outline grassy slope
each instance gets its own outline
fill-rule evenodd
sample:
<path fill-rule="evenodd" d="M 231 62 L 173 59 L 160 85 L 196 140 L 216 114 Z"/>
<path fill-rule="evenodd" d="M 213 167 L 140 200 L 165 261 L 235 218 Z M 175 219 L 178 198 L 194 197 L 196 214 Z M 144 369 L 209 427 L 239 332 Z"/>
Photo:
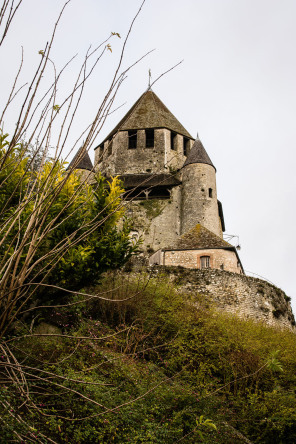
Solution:
<path fill-rule="evenodd" d="M 23 363 L 28 379 L 30 374 L 42 375 L 28 367 L 34 367 L 60 375 L 62 379 L 53 379 L 57 386 L 41 380 L 31 383 L 31 393 L 40 412 L 23 407 L 17 411 L 25 422 L 35 426 L 37 442 L 47 442 L 38 436 L 39 430 L 59 443 L 196 443 L 245 443 L 244 435 L 253 443 L 279 443 L 287 444 L 296 442 L 296 406 L 295 399 L 296 339 L 293 333 L 271 329 L 262 325 L 217 313 L 204 306 L 198 294 L 193 298 L 177 292 L 163 275 L 149 281 L 144 277 L 134 281 L 109 275 L 96 291 L 109 291 L 108 296 L 114 299 L 132 298 L 123 302 L 103 302 L 97 300 L 67 308 L 44 311 L 38 322 L 45 320 L 57 325 L 68 335 L 89 336 L 91 340 L 24 338 L 14 343 L 14 352 Z M 4 429 L 2 436 L 3 442 L 12 442 L 11 429 L 15 427 L 6 411 L 2 410 Z M 18 405 L 12 387 L 2 390 L 2 399 L 9 397 L 10 403 Z M 218 430 L 204 423 L 205 419 L 212 419 Z M 85 398 L 81 398 L 73 391 L 80 391 Z M 24 431 L 27 426 L 19 424 L 19 430 Z M 85 399 L 92 398 L 97 404 Z M 197 418 L 201 423 L 197 427 Z"/>

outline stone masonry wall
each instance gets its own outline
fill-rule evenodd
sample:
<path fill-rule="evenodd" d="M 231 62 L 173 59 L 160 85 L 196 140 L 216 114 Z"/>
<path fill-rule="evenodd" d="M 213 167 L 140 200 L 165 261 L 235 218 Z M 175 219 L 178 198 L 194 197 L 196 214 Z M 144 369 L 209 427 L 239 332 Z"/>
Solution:
<path fill-rule="evenodd" d="M 138 236 L 142 236 L 143 240 L 142 248 L 144 253 L 150 256 L 151 254 L 159 249 L 172 244 L 180 234 L 180 207 L 181 191 L 179 185 L 171 190 L 171 198 L 168 200 L 150 200 L 126 202 L 127 212 L 127 216 L 132 219 L 134 232 L 136 232 Z"/>
<path fill-rule="evenodd" d="M 229 272 L 211 269 L 197 270 L 187 269 L 180 267 L 171 267 L 153 266 L 153 275 L 161 273 L 168 275 L 174 285 L 175 285 L 182 291 L 192 293 L 198 293 L 204 296 L 205 300 L 213 304 L 217 309 L 238 315 L 244 319 L 251 319 L 263 322 L 271 326 L 291 329 L 295 329 L 295 323 L 289 299 L 282 290 L 265 281 L 247 276 Z"/>
<path fill-rule="evenodd" d="M 116 147 L 115 160 L 115 174 L 118 175 L 126 174 L 153 173 L 157 173 L 164 172 L 164 134 L 162 129 L 155 130 L 154 148 L 145 148 L 145 130 L 138 130 L 137 133 L 138 137 L 137 144 L 137 148 L 133 149 L 128 149 L 128 131 L 123 131 L 119 133 L 118 144 Z"/>
<path fill-rule="evenodd" d="M 182 181 L 183 185 L 182 194 L 182 205 L 181 216 L 182 220 L 181 233 L 184 234 L 194 227 L 198 223 L 199 223 L 217 235 L 222 237 L 222 229 L 218 211 L 216 183 L 216 176 L 215 169 L 211 166 L 207 164 L 190 164 L 182 169 Z M 209 194 L 209 189 L 212 189 L 212 198 Z"/>
<path fill-rule="evenodd" d="M 181 169 L 186 159 L 183 149 L 183 136 L 179 134 L 176 135 L 174 142 L 174 149 L 171 149 L 171 131 L 167 129 L 164 129 L 165 151 L 165 166 L 168 171 L 175 171 Z M 189 139 L 188 148 L 188 154 L 193 143 L 193 141 Z"/>
<path fill-rule="evenodd" d="M 112 149 L 108 140 L 104 144 L 104 149 L 97 148 L 95 152 L 95 164 L 97 169 L 108 176 L 113 175 L 159 173 L 166 173 L 180 169 L 186 160 L 186 157 L 183 152 L 183 136 L 177 133 L 173 151 L 171 148 L 171 131 L 164 128 L 154 130 L 154 148 L 146 148 L 145 143 L 145 130 L 137 130 L 137 148 L 131 149 L 128 148 L 128 131 L 120 131 L 113 137 Z M 194 141 L 188 140 L 188 152 Z"/>
<path fill-rule="evenodd" d="M 185 250 L 165 251 L 163 260 L 162 264 L 168 266 L 180 266 L 188 268 L 201 268 L 200 261 L 200 256 L 210 256 L 210 268 L 221 269 L 232 272 L 239 273 L 241 272 L 241 269 L 237 259 L 235 252 L 229 250 L 219 249 L 206 249 L 204 250 Z"/>
<path fill-rule="evenodd" d="M 165 163 L 165 129 L 156 129 L 155 131 L 154 148 L 145 148 L 145 130 L 137 130 L 137 148 L 129 149 L 128 146 L 128 131 L 119 131 L 114 137 L 112 147 L 112 154 L 108 150 L 107 146 L 109 142 L 105 142 L 104 147 L 104 153 L 100 159 L 98 148 L 96 151 L 97 156 L 96 161 L 100 161 L 97 166 L 100 171 L 108 176 L 113 175 L 136 174 L 159 173 L 168 172 L 164 167 Z"/>

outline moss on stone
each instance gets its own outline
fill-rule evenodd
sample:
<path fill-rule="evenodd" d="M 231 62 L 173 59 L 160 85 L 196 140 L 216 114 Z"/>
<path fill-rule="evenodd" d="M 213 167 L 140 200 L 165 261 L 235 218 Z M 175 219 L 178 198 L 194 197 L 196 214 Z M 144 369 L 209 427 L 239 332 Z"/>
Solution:
<path fill-rule="evenodd" d="M 154 199 L 150 199 L 152 200 L 145 200 L 140 202 L 139 205 L 143 207 L 145 209 L 147 217 L 150 219 L 154 218 L 160 215 L 163 210 L 164 206 L 161 201 Z"/>

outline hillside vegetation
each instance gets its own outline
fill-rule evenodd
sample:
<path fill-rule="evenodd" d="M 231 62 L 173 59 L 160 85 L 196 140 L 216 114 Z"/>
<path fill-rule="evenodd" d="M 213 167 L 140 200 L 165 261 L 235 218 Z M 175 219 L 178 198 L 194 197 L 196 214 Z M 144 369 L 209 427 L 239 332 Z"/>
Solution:
<path fill-rule="evenodd" d="M 200 295 L 191 296 L 179 293 L 177 288 L 172 287 L 165 276 L 150 279 L 148 275 L 117 274 L 113 272 L 107 274 L 96 288 L 85 288 L 79 296 L 59 294 L 59 306 L 55 308 L 44 308 L 35 319 L 33 315 L 15 324 L 10 346 L 26 377 L 27 390 L 36 408 L 26 407 L 26 400 L 20 403 L 18 390 L 6 381 L 1 393 L 0 413 L 2 430 L 1 443 L 15 442 L 16 433 L 31 438 L 24 442 L 59 443 L 228 443 L 274 443 L 291 444 L 296 442 L 296 412 L 295 393 L 296 347 L 295 334 L 287 330 L 282 331 L 219 313 L 204 304 Z M 87 294 L 95 294 L 114 300 L 109 301 L 88 297 Z M 38 335 L 47 333 L 55 334 L 51 337 Z"/>

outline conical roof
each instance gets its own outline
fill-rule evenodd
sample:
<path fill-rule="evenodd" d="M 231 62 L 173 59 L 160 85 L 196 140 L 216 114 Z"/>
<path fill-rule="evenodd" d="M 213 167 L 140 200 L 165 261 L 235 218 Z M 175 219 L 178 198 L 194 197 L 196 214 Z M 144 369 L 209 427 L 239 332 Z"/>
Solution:
<path fill-rule="evenodd" d="M 163 249 L 166 250 L 175 250 L 198 249 L 221 248 L 230 248 L 234 249 L 234 247 L 223 239 L 212 232 L 200 224 L 197 224 L 196 226 L 186 233 L 178 238 L 173 245 Z"/>
<path fill-rule="evenodd" d="M 198 163 L 208 164 L 212 166 L 216 169 L 201 142 L 199 138 L 197 138 L 194 143 L 191 149 L 187 158 L 184 163 L 183 167 L 188 166 L 186 165 Z"/>
<path fill-rule="evenodd" d="M 88 152 L 86 151 L 85 150 L 83 154 L 83 147 L 81 147 L 70 163 L 67 169 L 70 169 L 71 167 L 75 167 L 75 169 L 82 169 L 89 170 L 89 171 L 93 170 L 93 165 L 89 156 Z"/>
<path fill-rule="evenodd" d="M 152 90 L 148 90 L 140 97 L 118 124 L 105 139 L 106 140 L 110 138 L 118 131 L 133 130 L 155 128 L 166 128 L 189 138 L 193 139 L 192 137 L 184 127 L 168 109 Z"/>

